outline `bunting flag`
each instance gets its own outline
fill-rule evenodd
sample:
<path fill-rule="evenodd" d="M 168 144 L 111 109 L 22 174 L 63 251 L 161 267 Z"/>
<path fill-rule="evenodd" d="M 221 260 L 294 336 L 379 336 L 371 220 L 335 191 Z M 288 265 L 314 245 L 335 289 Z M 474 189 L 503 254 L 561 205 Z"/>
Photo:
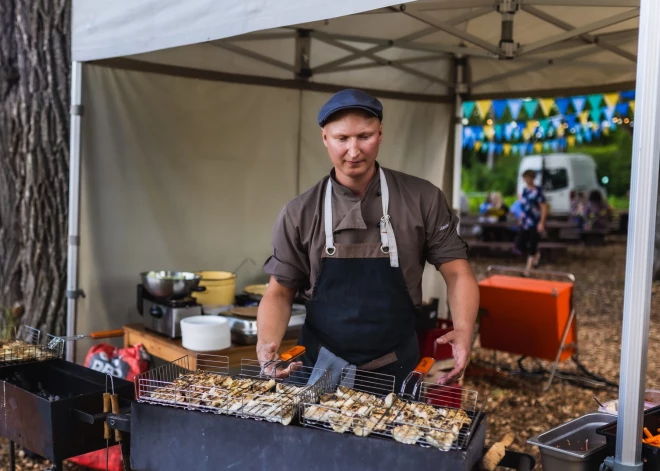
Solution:
<path fill-rule="evenodd" d="M 586 98 L 583 96 L 576 96 L 578 97 L 573 97 L 571 100 L 574 108 L 577 114 L 583 113 L 582 112 L 586 103 Z"/>
<path fill-rule="evenodd" d="M 485 125 L 487 126 L 483 126 L 483 132 L 485 136 L 488 140 L 492 140 L 495 134 L 495 131 L 494 126 L 490 125 Z"/>
<path fill-rule="evenodd" d="M 476 141 L 474 145 L 475 152 L 476 151 L 480 151 L 482 147 L 482 141 Z"/>
<path fill-rule="evenodd" d="M 569 98 L 559 98 L 555 99 L 555 105 L 556 105 L 560 115 L 565 115 L 567 112 L 570 101 Z"/>
<path fill-rule="evenodd" d="M 619 94 L 621 99 L 627 101 L 634 100 L 635 96 L 635 90 L 631 90 L 627 91 L 624 91 Z"/>
<path fill-rule="evenodd" d="M 480 101 L 476 101 L 476 107 L 481 118 L 484 119 L 487 117 L 491 107 L 492 101 L 490 100 L 478 100 Z"/>
<path fill-rule="evenodd" d="M 608 122 L 612 120 L 614 116 L 615 108 L 614 106 L 611 107 L 609 106 L 605 107 L 603 107 L 601 111 L 605 116 L 607 118 Z"/>
<path fill-rule="evenodd" d="M 510 111 L 514 120 L 517 120 L 519 116 L 523 103 L 523 99 L 509 99 L 511 100 L 507 100 L 507 103 Z"/>
<path fill-rule="evenodd" d="M 512 145 L 507 143 L 508 144 L 503 144 L 503 150 L 505 155 L 509 155 L 511 153 Z"/>
<path fill-rule="evenodd" d="M 623 116 L 627 116 L 628 114 L 629 107 L 629 103 L 627 102 L 623 102 L 616 105 L 616 113 Z"/>
<path fill-rule="evenodd" d="M 631 100 L 629 103 L 630 110 L 634 113 L 635 111 L 635 100 Z"/>
<path fill-rule="evenodd" d="M 493 100 L 492 105 L 492 106 L 495 116 L 496 119 L 501 119 L 507 107 L 507 100 Z"/>
<path fill-rule="evenodd" d="M 604 99 L 606 103 L 608 108 L 614 108 L 618 102 L 619 100 L 620 94 L 618 93 L 608 93 L 603 96 Z"/>
<path fill-rule="evenodd" d="M 523 101 L 523 106 L 526 112 L 529 119 L 533 119 L 534 116 L 538 107 L 538 101 L 533 99 L 532 99 L 528 101 Z"/>
<path fill-rule="evenodd" d="M 472 101 L 466 101 L 468 102 L 463 102 L 462 106 L 463 108 L 463 116 L 468 119 L 471 117 L 474 111 L 475 105 L 476 103 Z"/>
<path fill-rule="evenodd" d="M 601 94 L 596 94 L 592 95 L 589 95 L 587 98 L 590 105 L 592 109 L 598 110 L 600 115 L 600 108 L 603 97 Z"/>
<path fill-rule="evenodd" d="M 589 112 L 591 117 L 592 121 L 600 121 L 601 111 L 601 109 L 599 108 L 594 108 Z"/>
<path fill-rule="evenodd" d="M 539 100 L 541 108 L 544 114 L 544 116 L 549 116 L 552 109 L 555 103 L 555 102 L 554 98 L 544 98 Z"/>
<path fill-rule="evenodd" d="M 569 115 L 565 117 L 565 120 L 568 127 L 570 129 L 574 128 L 577 122 L 577 117 L 574 115 Z"/>
<path fill-rule="evenodd" d="M 589 112 L 588 111 L 584 111 L 580 113 L 580 123 L 582 124 L 586 124 L 588 121 L 589 116 Z"/>
<path fill-rule="evenodd" d="M 533 151 L 537 153 L 541 152 L 543 150 L 543 146 L 541 142 L 535 142 L 533 146 Z"/>

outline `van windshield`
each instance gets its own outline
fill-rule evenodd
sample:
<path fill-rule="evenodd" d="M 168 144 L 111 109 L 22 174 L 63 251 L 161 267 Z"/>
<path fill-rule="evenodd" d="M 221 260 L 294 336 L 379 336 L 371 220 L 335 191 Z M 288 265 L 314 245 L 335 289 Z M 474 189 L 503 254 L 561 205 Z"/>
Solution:
<path fill-rule="evenodd" d="M 547 169 L 547 168 L 543 170 L 543 175 L 542 188 L 546 191 L 550 191 L 563 189 L 568 187 L 568 174 L 566 169 Z"/>

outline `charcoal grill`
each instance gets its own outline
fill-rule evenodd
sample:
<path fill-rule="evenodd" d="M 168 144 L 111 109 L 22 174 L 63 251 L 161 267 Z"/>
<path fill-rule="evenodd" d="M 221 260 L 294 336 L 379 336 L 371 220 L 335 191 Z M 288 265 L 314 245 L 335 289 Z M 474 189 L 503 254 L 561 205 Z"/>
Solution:
<path fill-rule="evenodd" d="M 62 460 L 107 447 L 102 425 L 108 413 L 103 413 L 103 394 L 106 390 L 106 375 L 76 364 L 58 358 L 24 363 L 4 364 L 0 369 L 0 435 L 53 462 L 53 470 L 62 470 Z M 134 396 L 134 384 L 114 377 L 114 388 L 127 409 Z"/>

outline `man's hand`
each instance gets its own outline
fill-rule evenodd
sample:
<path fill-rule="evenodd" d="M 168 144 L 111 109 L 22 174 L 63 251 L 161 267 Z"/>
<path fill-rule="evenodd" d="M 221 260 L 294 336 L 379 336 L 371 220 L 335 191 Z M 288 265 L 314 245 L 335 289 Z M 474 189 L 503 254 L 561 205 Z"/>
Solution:
<path fill-rule="evenodd" d="M 266 343 L 262 343 L 258 342 L 256 348 L 257 358 L 261 366 L 270 361 L 279 359 L 279 356 L 277 352 L 277 346 L 274 342 Z"/>
<path fill-rule="evenodd" d="M 438 344 L 450 344 L 455 362 L 455 367 L 451 372 L 440 377 L 438 381 L 439 384 L 446 384 L 461 377 L 468 363 L 472 342 L 472 336 L 479 306 L 479 288 L 469 264 L 466 260 L 460 259 L 441 264 L 438 268 L 446 281 L 449 306 L 454 327 L 453 331 L 438 339 Z"/>
<path fill-rule="evenodd" d="M 541 233 L 544 231 L 544 224 L 545 223 L 541 222 L 537 225 L 537 230 L 540 234 Z"/>
<path fill-rule="evenodd" d="M 441 337 L 436 340 L 439 345 L 450 344 L 452 347 L 452 354 L 455 361 L 455 365 L 453 370 L 439 378 L 437 382 L 442 385 L 450 383 L 460 379 L 463 375 L 468 363 L 472 341 L 472 332 L 468 331 L 454 330 Z"/>
<path fill-rule="evenodd" d="M 263 368 L 269 361 L 276 361 L 281 358 L 277 352 L 277 344 L 270 342 L 272 343 L 257 343 L 257 357 L 261 367 Z M 273 371 L 274 364 L 263 369 L 263 374 L 270 376 L 274 374 L 274 378 L 284 378 L 289 377 L 291 373 L 300 370 L 302 366 L 302 362 L 292 362 L 284 368 L 278 367 Z"/>

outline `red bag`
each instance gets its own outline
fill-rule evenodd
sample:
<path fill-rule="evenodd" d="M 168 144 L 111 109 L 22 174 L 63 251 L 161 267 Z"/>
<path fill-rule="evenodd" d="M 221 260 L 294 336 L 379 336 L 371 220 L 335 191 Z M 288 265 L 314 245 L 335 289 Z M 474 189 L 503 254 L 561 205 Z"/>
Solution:
<path fill-rule="evenodd" d="M 132 382 L 136 375 L 140 374 L 148 370 L 150 363 L 150 358 L 141 344 L 126 348 L 117 348 L 108 344 L 99 344 L 90 348 L 86 357 L 85 366 L 94 370 L 130 381 Z"/>
<path fill-rule="evenodd" d="M 86 357 L 85 366 L 94 370 L 130 381 L 134 380 L 135 376 L 149 370 L 151 359 L 141 344 L 126 348 L 117 348 L 108 344 L 99 344 L 90 348 Z M 106 470 L 106 450 L 98 450 L 67 460 L 82 466 L 96 470 Z M 121 451 L 119 445 L 113 445 L 108 450 L 108 471 L 124 471 L 122 460 Z"/>

